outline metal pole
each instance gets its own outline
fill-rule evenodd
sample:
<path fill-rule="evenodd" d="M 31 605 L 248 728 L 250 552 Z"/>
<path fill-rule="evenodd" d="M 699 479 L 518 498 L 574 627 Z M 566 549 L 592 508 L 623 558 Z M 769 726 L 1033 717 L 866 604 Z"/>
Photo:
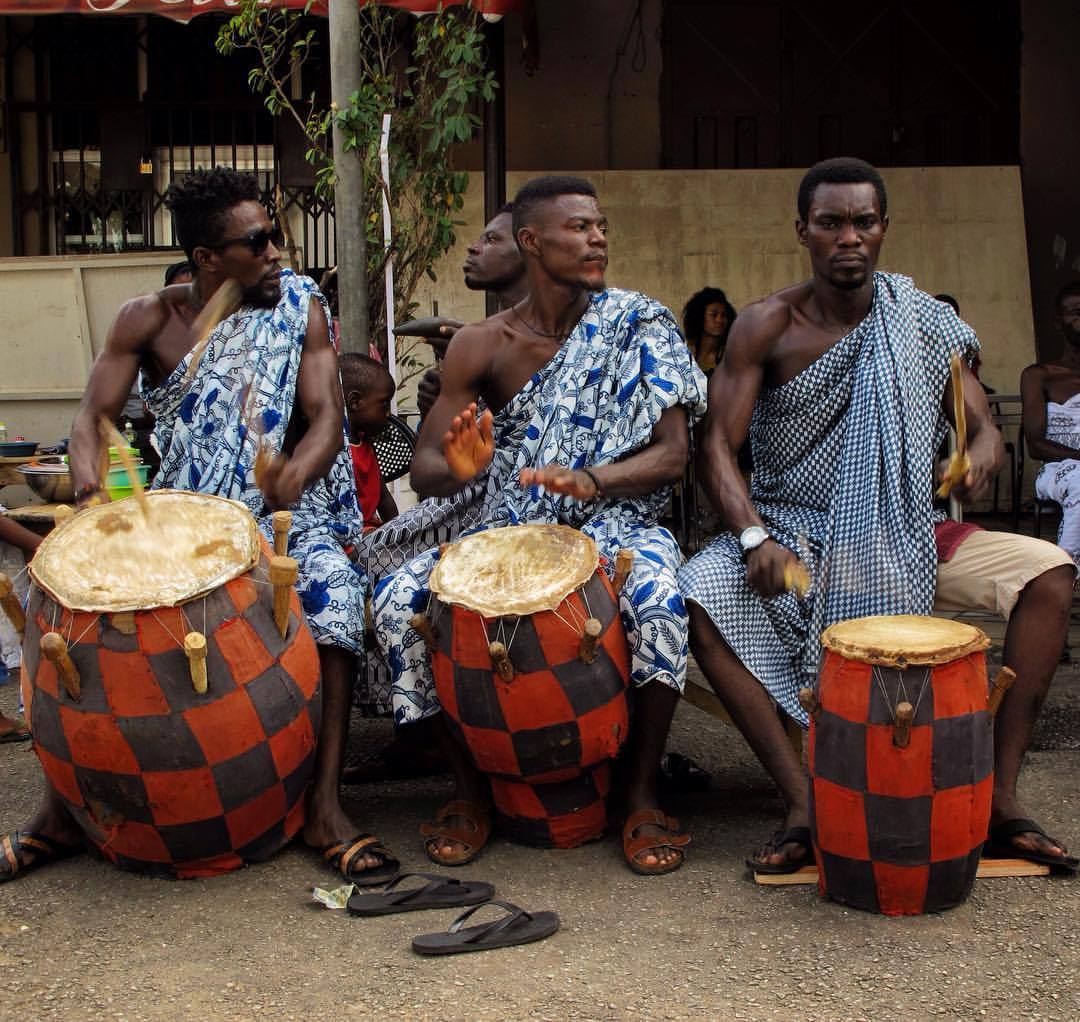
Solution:
<path fill-rule="evenodd" d="M 364 191 L 363 166 L 360 150 L 345 151 L 345 137 L 336 124 L 333 130 L 333 150 L 336 181 L 334 198 L 336 246 L 337 250 L 339 318 L 342 351 L 367 353 L 369 342 L 367 260 L 363 204 Z M 331 75 L 331 99 L 338 109 L 348 108 L 350 95 L 360 89 L 360 14 L 358 0 L 329 0 L 329 24 Z"/>
<path fill-rule="evenodd" d="M 506 202 L 506 133 L 504 20 L 486 26 L 489 65 L 494 73 L 496 87 L 493 100 L 485 105 L 483 125 L 484 155 L 484 194 L 485 222 L 489 221 Z M 486 314 L 490 316 L 498 311 L 498 298 L 489 291 L 486 298 Z"/>

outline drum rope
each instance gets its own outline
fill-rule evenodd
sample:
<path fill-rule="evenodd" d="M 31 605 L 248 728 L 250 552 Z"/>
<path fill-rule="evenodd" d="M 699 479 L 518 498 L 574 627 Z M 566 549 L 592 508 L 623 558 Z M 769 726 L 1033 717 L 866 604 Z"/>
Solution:
<path fill-rule="evenodd" d="M 878 685 L 884 703 L 889 709 L 895 725 L 896 721 L 896 706 L 901 701 L 911 702 L 908 693 L 903 670 L 896 669 L 897 677 L 896 705 L 893 704 L 886 686 L 884 678 L 884 669 L 877 665 L 872 665 L 872 674 Z M 931 673 L 931 668 L 925 667 L 914 706 L 913 717 L 917 716 L 918 710 L 926 690 Z M 899 698 L 902 691 L 902 699 Z"/>
<path fill-rule="evenodd" d="M 154 609 L 150 609 L 150 613 L 163 629 L 176 643 L 178 647 L 183 648 L 184 644 L 182 640 L 178 639 L 172 631 L 158 615 Z M 182 619 L 184 616 L 182 608 L 180 610 Z"/>
<path fill-rule="evenodd" d="M 69 625 L 68 636 L 68 645 L 78 645 L 89 632 L 94 627 L 101 621 L 101 614 L 98 614 L 82 633 L 72 642 L 70 639 L 70 634 L 74 619 L 73 614 Z"/>

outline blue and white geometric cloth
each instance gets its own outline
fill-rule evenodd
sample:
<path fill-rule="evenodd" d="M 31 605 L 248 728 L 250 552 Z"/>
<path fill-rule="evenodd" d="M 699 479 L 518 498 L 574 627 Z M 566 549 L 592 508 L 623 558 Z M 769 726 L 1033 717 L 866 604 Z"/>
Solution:
<path fill-rule="evenodd" d="M 737 536 L 724 533 L 682 567 L 678 577 L 684 597 L 701 605 L 735 654 L 792 718 L 807 726 L 807 717 L 797 698 L 798 689 L 813 682 L 820 664 L 820 633 L 834 622 L 870 615 L 932 612 L 937 561 L 933 527 L 934 458 L 948 427 L 941 405 L 953 353 L 971 363 L 979 347 L 974 333 L 949 306 L 918 290 L 907 276 L 877 272 L 871 309 L 862 322 L 789 382 L 761 390 L 749 425 L 754 467 L 750 496 L 771 537 L 800 556 L 811 573 L 812 587 L 805 599 L 788 592 L 766 600 L 749 587 Z"/>
<path fill-rule="evenodd" d="M 609 464 L 647 446 L 664 410 L 682 405 L 692 425 L 704 414 L 706 385 L 668 309 L 636 292 L 611 289 L 593 295 L 579 323 L 551 360 L 494 417 L 495 454 L 486 475 L 480 529 L 536 522 L 566 523 L 593 537 L 611 572 L 620 547 L 635 550 L 634 567 L 620 595 L 620 609 L 632 655 L 632 681 L 638 686 L 655 679 L 680 691 L 685 682 L 687 635 L 685 607 L 674 576 L 682 557 L 673 536 L 655 525 L 669 495 L 667 487 L 642 496 L 581 503 L 563 495 L 521 489 L 517 481 L 522 468 L 561 464 L 575 469 Z M 438 711 L 426 645 L 408 622 L 417 611 L 426 611 L 431 596 L 426 583 L 439 552 L 432 549 L 376 584 L 373 600 L 376 639 L 391 666 L 394 719 L 399 724 L 420 719 Z"/>
<path fill-rule="evenodd" d="M 271 519 L 253 475 L 260 441 L 273 453 L 281 452 L 294 406 L 298 376 L 312 297 L 321 304 L 328 323 L 332 321 L 325 300 L 312 279 L 282 270 L 280 301 L 271 309 L 243 307 L 215 328 L 191 381 L 186 380 L 190 353 L 158 388 L 143 387 L 143 398 L 156 418 L 155 433 L 163 459 L 152 487 L 188 490 L 231 498 L 246 504 L 259 521 L 260 530 L 272 541 Z M 309 484 L 294 507 L 287 552 L 300 564 L 297 587 L 306 617 L 317 643 L 362 653 L 366 578 L 347 556 L 344 548 L 359 540 L 362 524 L 343 422 L 342 446 L 327 474 Z"/>

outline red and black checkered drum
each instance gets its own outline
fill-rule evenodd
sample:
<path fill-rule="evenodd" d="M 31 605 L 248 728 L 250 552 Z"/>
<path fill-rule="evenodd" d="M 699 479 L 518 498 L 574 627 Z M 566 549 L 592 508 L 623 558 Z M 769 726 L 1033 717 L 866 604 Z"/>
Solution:
<path fill-rule="evenodd" d="M 269 857 L 291 839 L 303 824 L 304 798 L 312 772 L 321 705 L 318 656 L 295 592 L 279 594 L 284 637 L 275 621 L 269 550 L 258 536 L 252 514 L 240 503 L 205 495 L 160 490 L 146 495 L 146 515 L 134 497 L 91 509 L 54 530 L 41 545 L 31 565 L 32 586 L 24 635 L 23 690 L 34 745 L 47 777 L 93 845 L 120 867 L 178 877 L 209 876 Z"/>
<path fill-rule="evenodd" d="M 831 626 L 822 635 L 824 654 L 808 736 L 812 833 L 819 869 L 820 894 L 863 910 L 898 916 L 938 911 L 961 904 L 971 891 L 988 827 L 993 783 L 993 735 L 984 652 L 990 641 L 982 631 L 961 622 L 916 616 L 858 618 Z"/>
<path fill-rule="evenodd" d="M 536 846 L 570 848 L 601 836 L 607 826 L 606 799 L 610 785 L 610 762 L 624 742 L 628 727 L 629 653 L 613 587 L 601 567 L 594 541 L 576 530 L 562 525 L 523 525 L 470 534 L 445 549 L 432 575 L 434 642 L 432 661 L 436 690 L 452 729 L 469 750 L 476 767 L 489 776 L 501 832 L 513 839 Z"/>

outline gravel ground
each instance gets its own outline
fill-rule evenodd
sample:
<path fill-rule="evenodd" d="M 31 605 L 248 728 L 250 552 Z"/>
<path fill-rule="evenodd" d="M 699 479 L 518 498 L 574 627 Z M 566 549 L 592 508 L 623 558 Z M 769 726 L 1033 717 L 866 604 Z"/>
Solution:
<path fill-rule="evenodd" d="M 677 715 L 669 747 L 691 756 L 714 776 L 708 792 L 673 796 L 670 806 L 694 835 L 686 867 L 666 878 L 637 878 L 623 866 L 614 837 L 570 852 L 531 850 L 496 840 L 463 875 L 495 883 L 499 895 L 533 909 L 555 909 L 563 919 L 561 932 L 542 943 L 484 954 L 425 960 L 410 953 L 411 936 L 445 927 L 454 912 L 424 912 L 367 921 L 319 908 L 309 900 L 310 886 L 333 883 L 314 855 L 295 845 L 270 862 L 218 879 L 178 882 L 146 879 L 84 855 L 0 888 L 0 1018 L 126 1020 L 378 1019 L 383 1020 L 789 1020 L 1058 1020 L 1072 1022 L 1080 1016 L 1076 935 L 1080 883 L 1065 878 L 979 880 L 968 903 L 945 914 L 899 919 L 867 915 L 819 899 L 813 887 L 764 888 L 750 883 L 742 858 L 776 825 L 780 802 L 736 732 L 684 704 Z M 1023 777 L 1023 796 L 1046 828 L 1080 846 L 1080 802 L 1074 780 L 1080 768 L 1080 667 L 1063 666 Z M 408 868 L 434 869 L 423 857 L 416 829 L 449 793 L 446 777 L 348 788 L 347 809 L 397 850 Z M 26 746 L 0 745 L 0 830 L 12 829 L 29 815 L 40 792 L 36 759 Z M 356 720 L 351 738 L 354 757 L 387 740 L 387 722 Z M 0 687 L 0 710 L 14 711 L 16 691 Z"/>

